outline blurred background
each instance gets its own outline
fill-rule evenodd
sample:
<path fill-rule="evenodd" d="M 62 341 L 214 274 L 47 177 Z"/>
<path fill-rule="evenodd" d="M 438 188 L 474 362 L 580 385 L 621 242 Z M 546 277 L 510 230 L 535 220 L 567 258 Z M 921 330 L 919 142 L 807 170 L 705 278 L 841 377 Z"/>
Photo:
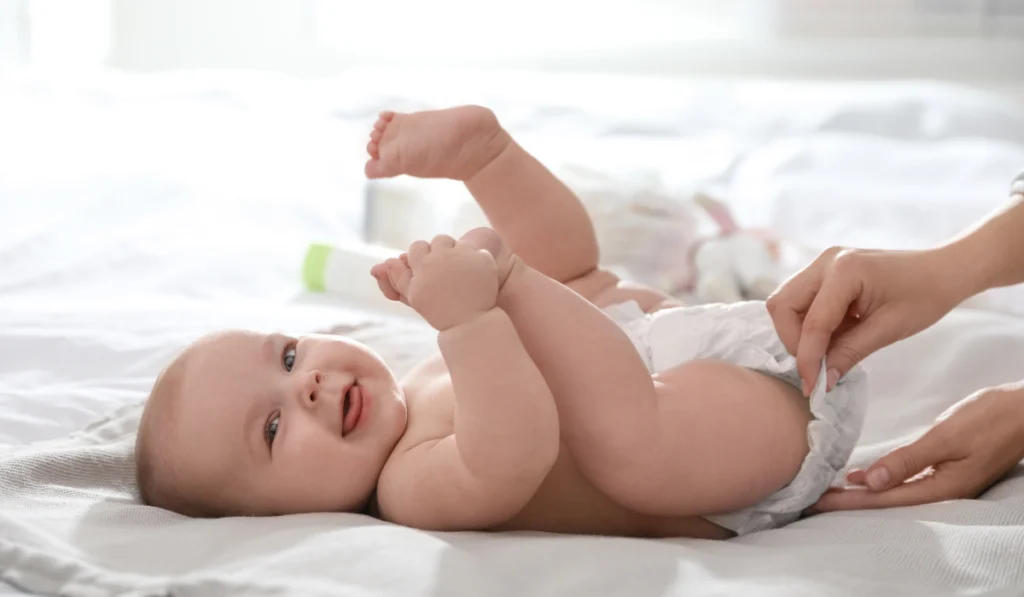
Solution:
<path fill-rule="evenodd" d="M 400 372 L 436 348 L 436 338 L 406 306 L 384 300 L 368 269 L 418 238 L 461 233 L 484 220 L 463 186 L 450 180 L 366 180 L 367 136 L 381 110 L 411 111 L 474 103 L 490 107 L 513 136 L 575 191 L 592 217 L 606 267 L 694 303 L 761 298 L 829 245 L 918 250 L 942 242 L 1007 201 L 1010 182 L 1024 167 L 1024 0 L 0 0 L 0 448 L 64 437 L 123 405 L 138 408 L 162 367 L 198 335 L 233 326 L 291 333 L 329 330 L 364 340 Z M 974 317 L 881 358 L 877 413 L 868 442 L 893 439 L 975 389 L 1002 381 L 1019 346 L 1004 319 Z M 91 487 L 85 502 L 52 483 L 57 495 L 29 487 L 24 495 L 49 500 L 37 518 L 52 517 L 59 530 L 33 532 L 16 497 L 1 545 L 14 569 L 0 569 L 0 578 L 56 590 L 56 581 L 82 592 L 135 546 L 94 532 L 98 521 L 133 521 L 133 516 L 91 506 L 117 505 L 122 488 Z M 956 526 L 930 511 L 909 537 L 943 527 L 933 557 L 917 568 L 967 587 L 994 587 L 1015 564 L 985 564 L 995 550 L 977 550 L 977 537 L 963 535 L 966 554 L 955 553 Z M 1024 316 L 1024 286 L 985 293 L 969 305 Z M 450 568 L 442 557 L 438 576 L 430 563 L 383 580 L 390 589 L 405 574 L 426 574 L 426 587 L 443 594 Z M 53 579 L 40 572 L 46 551 L 56 553 Z M 42 470 L 34 452 L 24 475 L 14 459 L 18 479 Z M 408 318 L 400 326 L 380 325 L 393 315 Z M 969 526 L 975 519 L 957 514 L 948 520 Z M 882 543 L 875 553 L 904 553 Z M 134 578 L 125 567 L 112 583 Z"/>
<path fill-rule="evenodd" d="M 368 269 L 415 239 L 462 232 L 485 221 L 462 184 L 400 178 L 370 182 L 364 175 L 368 132 L 381 110 L 409 111 L 472 103 L 489 106 L 514 137 L 576 191 L 592 217 L 606 267 L 695 303 L 760 298 L 829 245 L 913 249 L 940 244 L 1007 200 L 1010 181 L 1024 168 L 1024 0 L 515 0 L 0 0 L 0 443 L 58 437 L 114 405 L 141 398 L 161 365 L 196 335 L 231 325 L 300 332 L 375 319 L 381 313 L 412 317 L 411 310 L 382 299 Z M 1024 288 L 988 292 L 969 304 L 1024 316 Z M 311 284 L 308 269 L 321 268 L 320 284 Z"/>
<path fill-rule="evenodd" d="M 1024 0 L 519 0 L 515 2 L 453 0 L 0 0 L 0 206 L 12 244 L 0 265 L 21 274 L 20 289 L 37 277 L 40 258 L 59 271 L 88 254 L 107 267 L 112 250 L 133 256 L 137 265 L 78 278 L 79 287 L 107 288 L 107 277 L 135 272 L 155 290 L 205 294 L 241 288 L 237 271 L 272 270 L 261 291 L 279 288 L 281 279 L 296 281 L 306 247 L 317 240 L 400 248 L 418 237 L 461 230 L 483 221 L 462 187 L 450 182 L 407 180 L 368 183 L 362 175 L 367 131 L 379 109 L 411 110 L 478 102 L 494 109 L 505 126 L 579 193 L 594 217 L 607 257 L 635 276 L 676 290 L 688 242 L 721 232 L 721 223 L 694 199 L 709 196 L 736 228 L 766 230 L 775 248 L 788 248 L 763 289 L 831 243 L 911 249 L 942 241 L 1005 200 L 1008 182 L 1024 164 Z"/>
<path fill-rule="evenodd" d="M 355 66 L 450 66 L 513 67 L 551 71 L 637 73 L 665 75 L 724 74 L 813 77 L 933 77 L 981 83 L 1017 92 L 1024 68 L 1024 1 L 1014 0 L 639 0 L 633 2 L 570 0 L 522 0 L 514 3 L 465 0 L 391 0 L 371 2 L 344 0 L 3 0 L 0 4 L 0 54 L 4 62 L 65 67 L 107 66 L 134 71 L 206 68 L 255 68 L 305 75 L 324 75 Z"/>

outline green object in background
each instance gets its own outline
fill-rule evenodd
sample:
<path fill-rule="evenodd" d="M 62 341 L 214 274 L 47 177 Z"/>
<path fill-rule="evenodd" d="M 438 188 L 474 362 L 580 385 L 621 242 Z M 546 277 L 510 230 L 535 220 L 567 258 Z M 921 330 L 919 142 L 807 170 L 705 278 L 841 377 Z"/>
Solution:
<path fill-rule="evenodd" d="M 327 260 L 332 250 L 331 246 L 324 244 L 312 243 L 307 251 L 303 267 L 303 279 L 308 290 L 323 292 L 326 290 L 325 281 L 325 273 Z"/>

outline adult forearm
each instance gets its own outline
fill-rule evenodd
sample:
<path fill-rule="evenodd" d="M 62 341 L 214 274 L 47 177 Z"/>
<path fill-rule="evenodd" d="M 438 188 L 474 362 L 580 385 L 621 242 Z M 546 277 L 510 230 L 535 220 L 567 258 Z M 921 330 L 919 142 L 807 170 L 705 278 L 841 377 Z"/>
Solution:
<path fill-rule="evenodd" d="M 936 249 L 949 264 L 951 273 L 959 278 L 962 282 L 960 291 L 963 299 L 991 288 L 1006 286 L 1024 282 L 1024 193 L 1024 187 L 1014 194 L 1010 202 L 950 242 Z M 1024 186 L 1023 180 L 1017 185 Z"/>

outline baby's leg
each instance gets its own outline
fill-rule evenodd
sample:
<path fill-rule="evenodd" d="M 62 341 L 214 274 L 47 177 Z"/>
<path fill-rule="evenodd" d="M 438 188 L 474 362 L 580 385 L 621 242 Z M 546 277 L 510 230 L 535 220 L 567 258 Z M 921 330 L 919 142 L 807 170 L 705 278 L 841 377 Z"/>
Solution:
<path fill-rule="evenodd" d="M 598 265 L 598 247 L 592 223 L 579 199 L 547 169 L 515 142 L 501 126 L 491 111 L 476 105 L 407 114 L 383 113 L 375 126 L 368 148 L 371 158 L 366 167 L 366 174 L 372 178 L 396 176 L 402 174 L 426 178 L 447 178 L 463 181 L 485 213 L 491 225 L 522 260 L 545 275 L 562 282 L 575 279 Z"/>
<path fill-rule="evenodd" d="M 630 500 L 654 511 L 681 508 L 680 514 L 706 515 L 736 511 L 758 503 L 788 484 L 797 474 L 809 451 L 807 431 L 811 416 L 808 401 L 797 387 L 782 380 L 725 362 L 706 360 L 686 363 L 656 376 L 660 414 L 657 431 L 664 439 L 662 446 L 668 459 L 675 459 L 674 469 L 662 479 L 639 474 L 624 491 L 637 493 Z M 684 495 L 685 499 L 674 503 L 668 496 Z M 658 482 L 666 486 L 659 493 Z"/>
<path fill-rule="evenodd" d="M 638 512 L 666 516 L 705 515 L 741 509 L 766 497 L 794 478 L 806 453 L 807 407 L 795 387 L 727 363 L 693 363 L 652 379 L 629 339 L 609 317 L 581 296 L 512 257 L 513 265 L 499 297 L 499 305 L 509 316 L 526 349 L 548 383 L 558 409 L 563 441 L 584 474 L 609 497 Z M 466 237 L 499 256 L 508 254 L 492 231 L 475 231 Z"/>
<path fill-rule="evenodd" d="M 592 226 L 578 199 L 562 183 L 510 139 L 486 108 L 463 107 L 408 115 L 384 113 L 371 136 L 367 174 L 370 178 L 401 175 L 450 178 L 465 181 L 492 223 L 527 265 L 503 291 L 502 301 L 528 351 L 555 394 L 565 441 L 584 473 L 608 495 L 637 510 L 660 515 L 700 515 L 742 508 L 767 496 L 794 476 L 806 451 L 806 403 L 795 409 L 789 392 L 776 381 L 727 364 L 693 364 L 653 381 L 627 337 L 605 314 L 562 284 L 594 269 L 598 255 Z M 584 295 L 598 295 L 606 283 L 595 278 L 598 287 Z"/>

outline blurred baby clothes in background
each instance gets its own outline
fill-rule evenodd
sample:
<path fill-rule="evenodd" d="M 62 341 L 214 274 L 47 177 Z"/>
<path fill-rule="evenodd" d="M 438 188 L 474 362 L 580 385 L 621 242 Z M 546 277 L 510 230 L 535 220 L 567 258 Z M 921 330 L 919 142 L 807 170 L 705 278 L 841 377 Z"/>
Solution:
<path fill-rule="evenodd" d="M 725 200 L 715 197 L 712 191 L 693 189 L 670 191 L 655 178 L 621 180 L 581 166 L 571 165 L 556 172 L 580 198 L 592 219 L 601 249 L 602 265 L 628 280 L 653 287 L 690 304 L 729 302 L 766 298 L 809 252 L 764 230 L 746 230 L 732 215 Z"/>

